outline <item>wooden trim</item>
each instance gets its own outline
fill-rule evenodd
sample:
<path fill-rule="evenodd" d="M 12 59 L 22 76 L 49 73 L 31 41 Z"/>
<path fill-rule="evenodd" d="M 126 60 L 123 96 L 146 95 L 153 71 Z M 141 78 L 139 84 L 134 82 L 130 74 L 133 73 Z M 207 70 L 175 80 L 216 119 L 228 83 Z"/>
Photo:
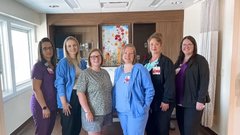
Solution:
<path fill-rule="evenodd" d="M 179 21 L 183 22 L 184 17 L 184 11 L 182 10 L 176 10 L 174 11 L 164 11 L 144 12 L 129 12 L 109 13 L 88 13 L 68 14 L 47 14 L 47 18 L 48 26 L 54 25 L 59 26 L 89 25 L 96 25 L 104 23 L 113 23 L 111 24 L 118 23 L 153 23 L 161 21 Z"/>

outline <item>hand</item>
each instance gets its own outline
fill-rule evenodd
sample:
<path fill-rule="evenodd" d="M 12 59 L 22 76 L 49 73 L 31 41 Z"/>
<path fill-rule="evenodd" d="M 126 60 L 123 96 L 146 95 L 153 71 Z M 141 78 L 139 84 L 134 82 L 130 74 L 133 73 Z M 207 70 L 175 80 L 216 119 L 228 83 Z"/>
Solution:
<path fill-rule="evenodd" d="M 70 104 L 68 103 L 64 104 L 63 105 L 63 113 L 67 116 L 71 115 L 71 110 L 70 109 L 72 108 Z"/>
<path fill-rule="evenodd" d="M 169 104 L 162 102 L 161 101 L 160 109 L 161 107 L 162 111 L 167 111 L 169 108 Z"/>
<path fill-rule="evenodd" d="M 43 119 L 49 118 L 50 116 L 50 112 L 49 108 L 45 108 L 47 109 L 42 109 Z"/>
<path fill-rule="evenodd" d="M 93 122 L 94 117 L 91 111 L 89 112 L 87 112 L 85 113 L 86 119 L 88 122 Z"/>
<path fill-rule="evenodd" d="M 205 105 L 203 103 L 197 102 L 196 105 L 196 110 L 201 111 L 205 108 Z"/>

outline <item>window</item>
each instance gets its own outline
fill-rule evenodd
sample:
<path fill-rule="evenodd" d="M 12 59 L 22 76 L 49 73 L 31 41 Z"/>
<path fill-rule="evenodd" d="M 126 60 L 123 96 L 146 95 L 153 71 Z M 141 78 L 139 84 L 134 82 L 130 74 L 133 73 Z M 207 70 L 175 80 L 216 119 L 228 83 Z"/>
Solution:
<path fill-rule="evenodd" d="M 31 87 L 31 77 L 30 79 L 32 65 L 33 63 L 33 53 L 32 55 L 33 46 L 34 38 L 33 40 L 34 34 L 34 26 L 27 23 L 3 16 L 0 15 L 0 71 L 0 82 L 1 80 L 2 88 L 3 98 L 6 99 L 15 95 Z"/>

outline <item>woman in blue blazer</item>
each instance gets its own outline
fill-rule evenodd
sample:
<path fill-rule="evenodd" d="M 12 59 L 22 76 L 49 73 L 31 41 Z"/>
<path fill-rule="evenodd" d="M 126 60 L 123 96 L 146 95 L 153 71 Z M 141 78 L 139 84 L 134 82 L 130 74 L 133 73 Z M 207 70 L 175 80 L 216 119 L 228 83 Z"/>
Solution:
<path fill-rule="evenodd" d="M 57 101 L 58 107 L 60 110 L 61 119 L 62 133 L 64 135 L 79 135 L 81 130 L 81 108 L 76 91 L 76 84 L 78 77 L 84 68 L 85 70 L 86 68 L 86 63 L 85 61 L 80 59 L 79 43 L 75 37 L 70 36 L 65 39 L 63 47 L 64 51 L 64 58 L 60 60 L 57 66 L 56 71 L 56 75 L 55 86 L 57 90 Z"/>

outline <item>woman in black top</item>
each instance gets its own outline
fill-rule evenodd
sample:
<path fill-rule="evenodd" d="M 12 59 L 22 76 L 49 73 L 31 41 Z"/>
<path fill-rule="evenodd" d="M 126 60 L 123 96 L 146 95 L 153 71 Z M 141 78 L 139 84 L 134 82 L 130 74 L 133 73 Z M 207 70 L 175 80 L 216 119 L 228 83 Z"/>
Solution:
<path fill-rule="evenodd" d="M 187 36 L 182 39 L 180 46 L 180 52 L 177 61 L 175 65 L 176 73 L 176 104 L 177 102 L 176 110 L 176 114 L 179 128 L 181 135 L 197 135 L 199 128 L 205 103 L 210 101 L 208 94 L 209 74 L 209 68 L 207 60 L 202 56 L 197 53 L 197 45 L 195 39 L 191 36 Z"/>
<path fill-rule="evenodd" d="M 175 103 L 175 74 L 173 62 L 167 57 L 162 54 L 162 35 L 159 33 L 155 33 L 149 37 L 148 42 L 148 46 L 149 50 L 151 53 L 151 57 L 144 62 L 144 65 L 148 70 L 151 76 L 155 91 L 155 95 L 152 103 L 151 104 L 151 109 L 150 107 L 148 122 L 146 128 L 147 135 L 169 135 L 169 129 L 171 114 L 173 110 Z"/>

